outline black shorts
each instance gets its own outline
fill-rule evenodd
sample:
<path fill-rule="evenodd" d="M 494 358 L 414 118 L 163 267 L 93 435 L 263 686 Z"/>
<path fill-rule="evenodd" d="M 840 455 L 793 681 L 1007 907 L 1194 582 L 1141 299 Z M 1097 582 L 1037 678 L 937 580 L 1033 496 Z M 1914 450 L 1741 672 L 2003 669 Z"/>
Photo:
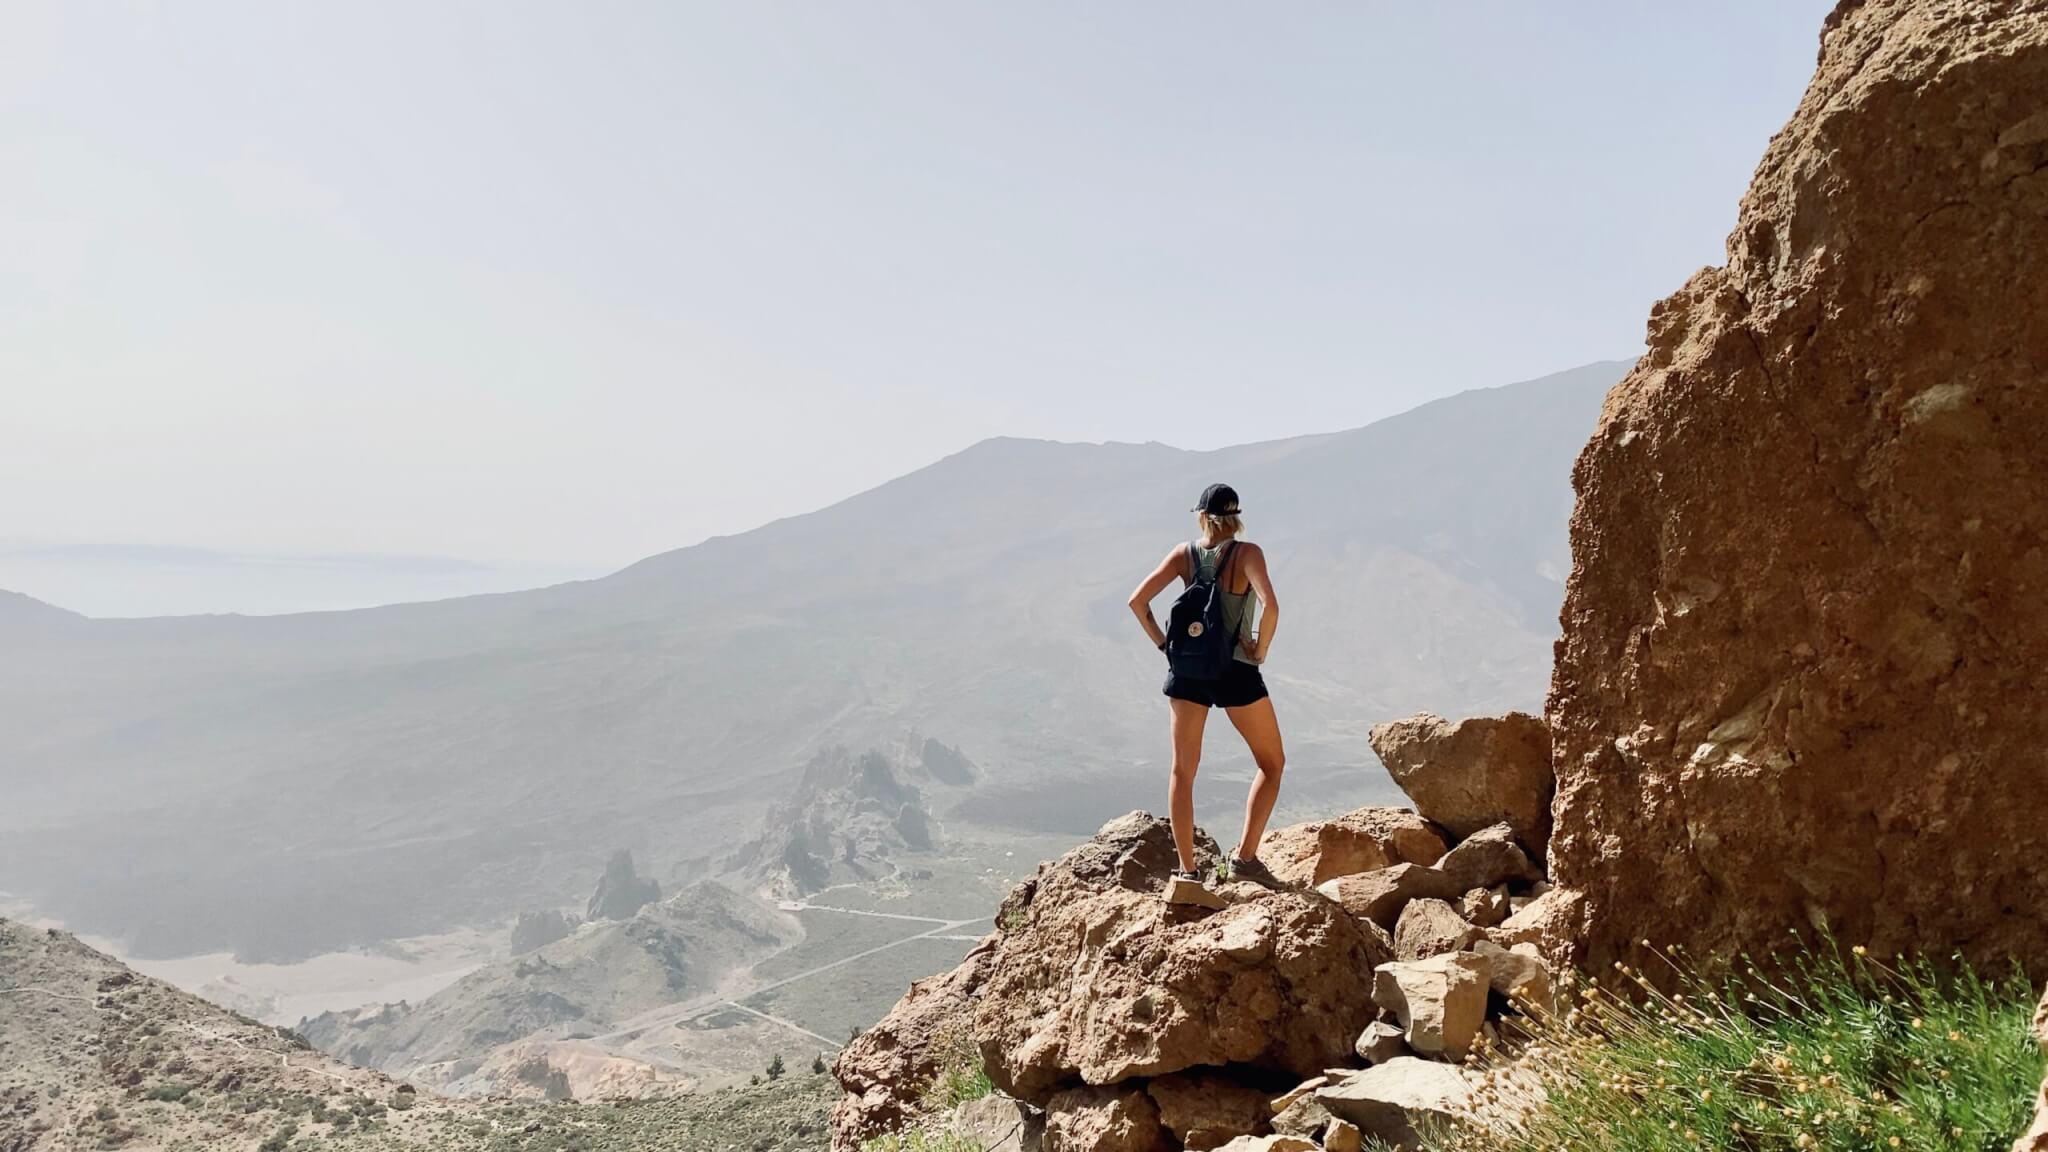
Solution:
<path fill-rule="evenodd" d="M 1232 659 L 1222 677 L 1212 680 L 1184 678 L 1169 672 L 1162 691 L 1169 698 L 1188 701 L 1208 707 L 1236 708 L 1252 704 L 1269 697 L 1260 667 L 1240 660 Z"/>

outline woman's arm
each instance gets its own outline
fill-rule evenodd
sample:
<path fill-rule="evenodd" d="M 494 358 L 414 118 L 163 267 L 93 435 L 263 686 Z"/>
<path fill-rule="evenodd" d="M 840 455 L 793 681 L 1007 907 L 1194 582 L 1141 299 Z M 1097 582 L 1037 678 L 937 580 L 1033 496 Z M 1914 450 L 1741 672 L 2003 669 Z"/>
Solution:
<path fill-rule="evenodd" d="M 1249 642 L 1240 637 L 1240 644 L 1255 662 L 1263 663 L 1276 633 L 1280 616 L 1280 608 L 1263 552 L 1257 545 L 1247 543 L 1240 546 L 1243 568 L 1261 605 L 1256 642 Z"/>
<path fill-rule="evenodd" d="M 1151 601 L 1175 579 L 1183 576 L 1186 566 L 1185 549 L 1179 547 L 1171 551 L 1131 595 L 1128 604 L 1148 637 L 1157 647 L 1163 648 L 1166 642 L 1165 632 L 1154 618 L 1151 609 Z"/>

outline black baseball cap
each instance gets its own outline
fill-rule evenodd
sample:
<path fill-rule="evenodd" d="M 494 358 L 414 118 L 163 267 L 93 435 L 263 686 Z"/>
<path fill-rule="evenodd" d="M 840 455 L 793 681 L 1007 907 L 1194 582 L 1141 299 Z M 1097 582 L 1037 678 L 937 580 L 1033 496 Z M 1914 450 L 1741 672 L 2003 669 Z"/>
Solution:
<path fill-rule="evenodd" d="M 1194 510 L 1216 516 L 1240 514 L 1239 498 L 1234 488 L 1226 484 L 1216 483 L 1204 489 Z"/>

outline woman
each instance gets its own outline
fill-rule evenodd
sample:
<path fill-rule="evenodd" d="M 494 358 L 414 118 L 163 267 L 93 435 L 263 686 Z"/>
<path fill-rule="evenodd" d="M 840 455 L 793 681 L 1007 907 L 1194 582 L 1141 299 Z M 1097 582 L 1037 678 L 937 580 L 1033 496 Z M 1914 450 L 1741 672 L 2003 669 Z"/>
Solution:
<path fill-rule="evenodd" d="M 1238 495 L 1229 485 L 1211 484 L 1197 503 L 1199 539 L 1174 547 L 1131 596 L 1129 604 L 1153 644 L 1164 651 L 1168 637 L 1150 610 L 1153 599 L 1177 578 L 1190 585 L 1214 578 L 1219 582 L 1225 626 L 1236 640 L 1234 657 L 1217 679 L 1193 679 L 1170 672 L 1163 689 L 1171 708 L 1172 763 L 1168 809 L 1180 867 L 1166 893 L 1168 901 L 1220 908 L 1223 901 L 1202 882 L 1194 851 L 1194 786 L 1209 709 L 1221 706 L 1251 751 L 1258 772 L 1247 801 L 1243 833 L 1228 864 L 1228 877 L 1279 886 L 1256 853 L 1279 792 L 1284 760 L 1281 732 L 1260 670 L 1277 630 L 1279 608 L 1261 548 L 1238 540 L 1242 527 Z"/>

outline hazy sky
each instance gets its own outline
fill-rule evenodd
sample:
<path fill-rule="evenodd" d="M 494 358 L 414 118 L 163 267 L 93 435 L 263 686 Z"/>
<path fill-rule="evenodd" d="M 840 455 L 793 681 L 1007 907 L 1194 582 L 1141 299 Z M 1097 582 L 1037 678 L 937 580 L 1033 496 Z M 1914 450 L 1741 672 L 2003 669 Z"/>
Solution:
<path fill-rule="evenodd" d="M 1810 75 L 1825 0 L 1672 4 L 769 3 L 49 4 L 4 0 L 0 29 L 0 584 L 91 611 L 268 610 L 411 593 L 353 586 L 337 600 L 256 594 L 246 577 L 289 555 L 325 571 L 428 572 L 454 590 L 605 567 L 827 503 L 993 435 L 1164 441 L 1194 448 L 1358 425 L 1439 395 L 1637 352 L 1649 304 L 1720 253 L 1753 166 Z M 215 557 L 241 581 L 181 599 L 122 563 L 162 556 Z"/>

